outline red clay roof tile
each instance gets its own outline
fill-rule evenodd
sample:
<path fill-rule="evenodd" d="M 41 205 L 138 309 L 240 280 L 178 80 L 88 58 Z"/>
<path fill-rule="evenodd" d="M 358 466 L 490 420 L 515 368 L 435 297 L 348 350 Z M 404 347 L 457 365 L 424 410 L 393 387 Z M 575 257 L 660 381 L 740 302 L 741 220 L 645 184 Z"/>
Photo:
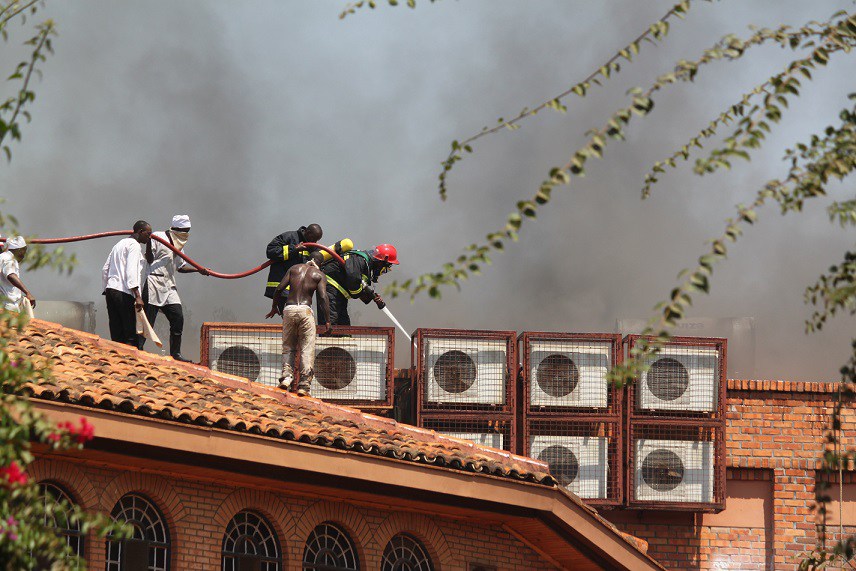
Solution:
<path fill-rule="evenodd" d="M 555 484 L 545 463 L 456 439 L 312 398 L 300 397 L 196 365 L 182 363 L 40 320 L 32 320 L 22 334 L 9 342 L 8 351 L 49 361 L 53 368 L 53 379 L 27 386 L 32 398 L 68 402 L 86 406 L 156 417 L 176 422 L 210 426 L 330 447 L 342 448 L 364 453 L 550 485 Z"/>

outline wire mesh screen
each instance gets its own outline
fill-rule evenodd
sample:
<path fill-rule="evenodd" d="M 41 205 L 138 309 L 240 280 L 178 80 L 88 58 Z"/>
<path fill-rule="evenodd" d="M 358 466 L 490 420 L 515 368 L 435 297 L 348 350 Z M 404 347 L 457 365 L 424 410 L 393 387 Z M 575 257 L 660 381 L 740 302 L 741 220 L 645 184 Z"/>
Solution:
<path fill-rule="evenodd" d="M 454 330 L 435 330 L 423 329 L 417 331 L 417 378 L 420 410 L 481 411 L 512 412 L 514 404 L 516 353 L 513 332 L 497 332 Z"/>
<path fill-rule="evenodd" d="M 394 331 L 390 328 L 368 327 L 334 327 L 332 336 L 316 336 L 314 367 L 315 376 L 310 385 L 311 396 L 325 400 L 368 407 L 392 406 L 392 367 L 394 356 Z M 202 330 L 202 362 L 215 370 L 243 377 L 268 386 L 278 386 L 283 364 L 282 327 L 276 324 L 205 323 Z M 299 366 L 302 356 L 298 356 L 295 369 L 295 381 L 299 380 Z"/>
<path fill-rule="evenodd" d="M 553 418 L 551 419 L 527 419 L 525 423 L 524 436 L 525 455 L 548 463 L 552 474 L 560 486 L 593 504 L 600 505 L 619 505 L 622 500 L 622 465 L 619 453 L 621 446 L 620 421 L 583 422 L 573 418 Z"/>
<path fill-rule="evenodd" d="M 620 335 L 544 333 L 527 332 L 520 335 L 522 363 L 524 410 L 530 414 L 552 413 L 597 412 L 620 415 L 620 400 L 617 390 L 608 383 L 606 377 L 609 370 L 620 357 Z"/>
<path fill-rule="evenodd" d="M 215 370 L 242 377 L 270 386 L 276 386 L 282 370 L 282 332 L 281 325 L 271 324 L 234 324 L 230 323 L 216 324 L 203 324 L 201 353 L 204 364 Z"/>
<path fill-rule="evenodd" d="M 629 467 L 629 504 L 635 507 L 650 507 L 664 509 L 687 509 L 701 511 L 716 511 L 724 508 L 725 462 L 722 426 L 696 426 L 667 423 L 641 424 L 631 423 L 628 451 Z"/>
<path fill-rule="evenodd" d="M 676 338 L 654 355 L 646 359 L 647 369 L 631 387 L 631 395 L 634 413 L 643 415 L 719 417 L 723 412 L 725 381 L 724 377 L 726 352 L 724 339 L 686 338 Z M 635 343 L 636 338 L 631 336 L 629 348 Z"/>
<path fill-rule="evenodd" d="M 514 438 L 514 419 L 510 417 L 492 419 L 452 418 L 444 416 L 443 418 L 429 417 L 422 417 L 421 427 L 435 431 L 444 435 L 472 442 L 477 445 L 500 449 L 516 453 Z"/>
<path fill-rule="evenodd" d="M 347 403 L 392 404 L 390 390 L 391 373 L 389 368 L 391 363 L 390 350 L 393 337 L 389 332 L 374 334 L 369 332 L 339 336 L 319 336 L 316 341 L 314 368 L 314 377 L 311 383 L 311 395 L 329 401 Z"/>

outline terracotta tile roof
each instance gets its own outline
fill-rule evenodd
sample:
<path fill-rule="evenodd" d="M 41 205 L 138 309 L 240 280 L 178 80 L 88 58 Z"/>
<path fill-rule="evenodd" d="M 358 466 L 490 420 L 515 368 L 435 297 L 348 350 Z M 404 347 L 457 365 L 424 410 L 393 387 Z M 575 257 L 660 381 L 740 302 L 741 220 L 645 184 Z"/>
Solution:
<path fill-rule="evenodd" d="M 32 320 L 22 334 L 9 342 L 9 353 L 47 359 L 52 365 L 53 379 L 28 386 L 33 398 L 65 402 L 185 423 L 208 426 L 358 452 L 471 472 L 475 472 L 550 485 L 555 484 L 545 463 L 439 434 L 315 399 L 297 396 L 197 365 L 182 363 L 45 321 Z"/>

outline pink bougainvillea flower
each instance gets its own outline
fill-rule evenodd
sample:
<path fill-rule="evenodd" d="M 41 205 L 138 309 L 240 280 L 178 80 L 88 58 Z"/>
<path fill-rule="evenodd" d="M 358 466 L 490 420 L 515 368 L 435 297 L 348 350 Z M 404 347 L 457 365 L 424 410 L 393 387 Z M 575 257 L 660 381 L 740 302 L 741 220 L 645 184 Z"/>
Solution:
<path fill-rule="evenodd" d="M 28 480 L 26 473 L 21 468 L 16 461 L 12 461 L 8 466 L 0 467 L 0 480 L 11 485 L 17 484 L 22 485 L 26 484 Z"/>
<path fill-rule="evenodd" d="M 77 443 L 82 444 L 93 439 L 94 437 L 94 427 L 83 417 L 81 417 L 79 427 L 70 422 L 62 422 L 58 424 L 58 428 L 67 431 Z"/>

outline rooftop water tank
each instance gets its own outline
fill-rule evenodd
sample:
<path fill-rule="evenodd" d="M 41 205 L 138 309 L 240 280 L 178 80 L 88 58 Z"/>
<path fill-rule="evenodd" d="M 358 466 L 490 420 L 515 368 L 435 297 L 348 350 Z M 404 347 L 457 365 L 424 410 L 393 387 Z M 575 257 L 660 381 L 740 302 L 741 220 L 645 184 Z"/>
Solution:
<path fill-rule="evenodd" d="M 51 301 L 37 300 L 34 312 L 36 318 L 56 323 L 72 329 L 93 333 L 96 325 L 94 302 L 58 301 Z"/>

